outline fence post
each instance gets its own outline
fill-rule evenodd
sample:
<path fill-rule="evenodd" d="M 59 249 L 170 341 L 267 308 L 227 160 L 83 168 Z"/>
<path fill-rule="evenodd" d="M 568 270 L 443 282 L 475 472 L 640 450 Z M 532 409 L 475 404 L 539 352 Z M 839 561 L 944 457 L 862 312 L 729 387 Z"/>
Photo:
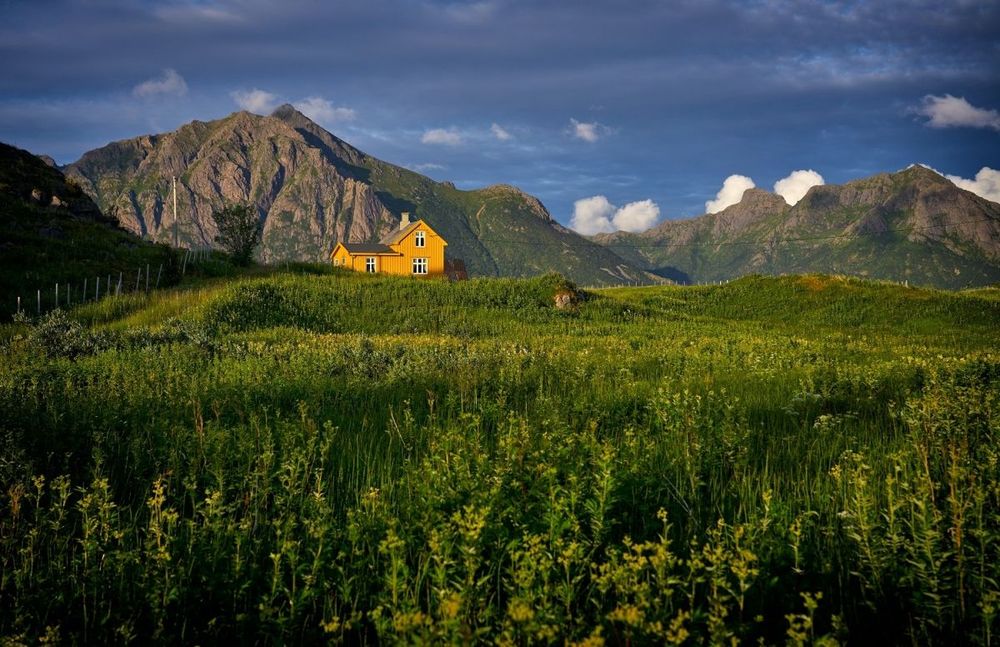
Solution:
<path fill-rule="evenodd" d="M 85 303 L 87 292 L 87 278 L 85 277 L 83 286 L 82 301 L 84 301 Z"/>
<path fill-rule="evenodd" d="M 116 296 L 121 294 L 122 287 L 123 281 L 123 271 L 120 271 L 119 278 L 119 280 L 116 287 Z"/>
<path fill-rule="evenodd" d="M 17 314 L 20 314 L 21 310 L 21 298 L 19 295 L 17 298 Z"/>
<path fill-rule="evenodd" d="M 142 272 L 140 266 L 137 271 L 137 277 L 134 292 L 138 292 Z"/>
<path fill-rule="evenodd" d="M 162 262 L 159 267 L 159 268 L 156 281 L 156 288 L 158 288 L 161 276 L 162 270 Z"/>
<path fill-rule="evenodd" d="M 99 275 L 97 278 L 96 276 L 95 287 L 95 301 L 99 300 L 100 279 Z"/>
<path fill-rule="evenodd" d="M 147 262 L 146 266 L 145 279 L 145 291 L 148 295 L 149 289 L 149 265 Z"/>
<path fill-rule="evenodd" d="M 67 307 L 71 307 L 71 284 L 67 283 Z"/>
<path fill-rule="evenodd" d="M 55 300 L 54 304 L 57 309 L 59 305 L 59 286 L 58 281 L 55 285 Z"/>
<path fill-rule="evenodd" d="M 40 314 L 41 310 L 41 291 L 39 288 L 37 291 L 37 314 L 41 315 Z"/>

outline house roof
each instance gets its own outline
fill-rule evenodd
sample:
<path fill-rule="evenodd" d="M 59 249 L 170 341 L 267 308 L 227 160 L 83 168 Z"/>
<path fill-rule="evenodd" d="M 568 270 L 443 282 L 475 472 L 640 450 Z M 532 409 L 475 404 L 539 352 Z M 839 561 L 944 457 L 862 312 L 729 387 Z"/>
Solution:
<path fill-rule="evenodd" d="M 352 254 L 371 254 L 380 255 L 384 254 L 393 255 L 399 254 L 386 245 L 381 243 L 341 243 L 348 252 Z"/>
<path fill-rule="evenodd" d="M 396 244 L 400 242 L 408 235 L 420 226 L 424 224 L 422 220 L 417 220 L 404 228 L 395 230 L 389 233 L 379 241 L 381 244 L 388 245 Z"/>

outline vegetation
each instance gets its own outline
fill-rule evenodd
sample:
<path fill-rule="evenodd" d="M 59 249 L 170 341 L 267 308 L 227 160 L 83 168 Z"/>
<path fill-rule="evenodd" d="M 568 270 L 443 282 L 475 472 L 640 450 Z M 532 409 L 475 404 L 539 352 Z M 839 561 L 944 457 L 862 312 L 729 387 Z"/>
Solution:
<path fill-rule="evenodd" d="M 180 277 L 174 253 L 166 246 L 150 244 L 120 228 L 116 222 L 104 216 L 79 187 L 66 181 L 61 172 L 28 152 L 0 143 L 0 313 L 5 319 L 16 312 L 19 296 L 22 309 L 38 310 L 40 297 L 42 311 L 47 311 L 56 306 L 55 284 L 60 284 L 58 304 L 78 303 L 84 299 L 83 280 L 89 280 L 87 296 L 93 297 L 95 278 L 113 276 L 116 282 L 121 272 L 126 286 L 141 268 L 144 272 L 149 265 L 154 278 L 159 274 L 161 286 L 174 284 Z"/>
<path fill-rule="evenodd" d="M 252 261 L 254 249 L 261 243 L 262 225 L 256 209 L 253 205 L 232 204 L 212 212 L 212 218 L 217 228 L 218 233 L 214 241 L 229 253 L 233 261 L 239 265 L 247 265 Z"/>
<path fill-rule="evenodd" d="M 553 307 L 553 295 L 573 289 L 560 277 L 477 280 L 453 284 L 298 267 L 234 279 L 209 279 L 189 288 L 107 299 L 30 322 L 0 353 L 0 634 L 15 642 L 217 642 L 238 634 L 262 642 L 581 644 L 783 643 L 994 644 L 999 629 L 1000 589 L 993 566 L 1000 558 L 1000 302 L 992 292 L 949 293 L 822 276 L 744 279 L 724 286 L 621 288 L 591 293 L 565 311 Z"/>

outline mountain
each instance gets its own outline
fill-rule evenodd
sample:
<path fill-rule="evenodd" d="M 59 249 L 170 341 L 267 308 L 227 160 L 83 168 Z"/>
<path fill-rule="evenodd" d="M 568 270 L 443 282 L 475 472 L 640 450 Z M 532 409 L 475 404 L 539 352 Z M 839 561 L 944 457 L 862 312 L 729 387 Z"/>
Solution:
<path fill-rule="evenodd" d="M 169 243 L 174 235 L 171 178 L 177 176 L 177 236 L 181 245 L 210 245 L 216 232 L 210 213 L 224 203 L 249 202 L 257 207 L 264 226 L 260 258 L 267 263 L 288 260 L 325 261 L 337 242 L 373 242 L 398 225 L 403 210 L 427 221 L 448 241 L 448 256 L 463 259 L 472 275 L 527 276 L 555 270 L 578 282 L 588 284 L 610 284 L 654 278 L 623 261 L 611 251 L 559 225 L 537 199 L 505 184 L 467 192 L 369 156 L 334 136 L 286 104 L 267 117 L 240 111 L 215 122 L 194 121 L 171 133 L 144 136 L 113 143 L 88 153 L 66 168 L 66 173 L 126 228 L 146 238 Z"/>
<path fill-rule="evenodd" d="M 150 263 L 155 272 L 161 265 L 165 268 L 161 281 L 174 280 L 174 254 L 166 246 L 150 244 L 120 227 L 116 221 L 106 216 L 80 187 L 67 179 L 51 162 L 20 149 L 0 143 L 0 313 L 14 313 L 19 295 L 24 307 L 36 308 L 37 290 L 42 290 L 42 308 L 52 308 L 55 300 L 55 283 L 61 283 L 62 298 L 67 296 L 66 287 L 68 283 L 81 291 L 83 278 L 89 278 L 93 287 L 94 276 L 134 272 Z"/>
<path fill-rule="evenodd" d="M 964 190 L 928 168 L 915 165 L 897 173 L 881 174 L 839 185 L 814 186 L 792 207 L 779 196 L 760 189 L 747 189 L 739 203 L 717 213 L 676 221 L 667 221 L 643 233 L 600 234 L 592 238 L 636 266 L 679 282 L 707 282 L 724 280 L 751 273 L 774 274 L 817 272 L 848 274 L 951 288 L 987 285 L 1000 281 L 1000 206 Z"/>

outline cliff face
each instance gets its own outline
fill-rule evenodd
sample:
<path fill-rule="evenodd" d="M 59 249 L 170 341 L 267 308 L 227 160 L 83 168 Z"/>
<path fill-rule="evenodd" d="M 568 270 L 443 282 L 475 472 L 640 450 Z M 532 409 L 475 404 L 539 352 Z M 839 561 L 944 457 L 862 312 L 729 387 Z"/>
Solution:
<path fill-rule="evenodd" d="M 846 183 L 813 187 L 795 206 L 788 206 L 781 197 L 755 188 L 745 192 L 741 202 L 717 213 L 680 221 L 669 221 L 641 234 L 618 233 L 598 235 L 594 239 L 636 265 L 676 280 L 698 282 L 723 280 L 750 273 L 833 272 L 951 287 L 988 284 L 1000 281 L 1000 206 L 966 191 L 929 169 L 913 166 L 897 173 L 883 174 Z"/>
<path fill-rule="evenodd" d="M 210 214 L 225 203 L 242 202 L 256 205 L 264 225 L 262 261 L 321 260 L 337 240 L 360 241 L 379 236 L 393 226 L 394 218 L 368 185 L 344 174 L 321 151 L 310 145 L 300 133 L 278 119 L 238 113 L 214 123 L 193 122 L 172 133 L 117 142 L 89 153 L 67 168 L 67 175 L 77 181 L 128 229 L 135 233 L 162 242 L 172 242 L 174 234 L 171 177 L 177 177 L 178 240 L 183 245 L 211 245 L 216 232 Z"/>
<path fill-rule="evenodd" d="M 258 209 L 264 228 L 260 259 L 266 263 L 288 260 L 324 261 L 337 242 L 375 241 L 397 225 L 402 210 L 424 219 L 449 241 L 448 255 L 463 259 L 472 275 L 524 276 L 555 270 L 586 284 L 612 284 L 651 278 L 610 251 L 560 226 L 537 199 L 510 186 L 500 185 L 467 192 L 371 157 L 329 133 L 287 104 L 266 117 L 240 112 L 215 122 L 192 122 L 173 132 L 117 142 L 88 153 L 65 171 L 128 230 L 157 241 L 172 242 L 175 233 L 170 178 L 177 176 L 177 234 L 180 245 L 211 245 L 216 233 L 210 213 L 226 203 L 249 202 Z"/>

